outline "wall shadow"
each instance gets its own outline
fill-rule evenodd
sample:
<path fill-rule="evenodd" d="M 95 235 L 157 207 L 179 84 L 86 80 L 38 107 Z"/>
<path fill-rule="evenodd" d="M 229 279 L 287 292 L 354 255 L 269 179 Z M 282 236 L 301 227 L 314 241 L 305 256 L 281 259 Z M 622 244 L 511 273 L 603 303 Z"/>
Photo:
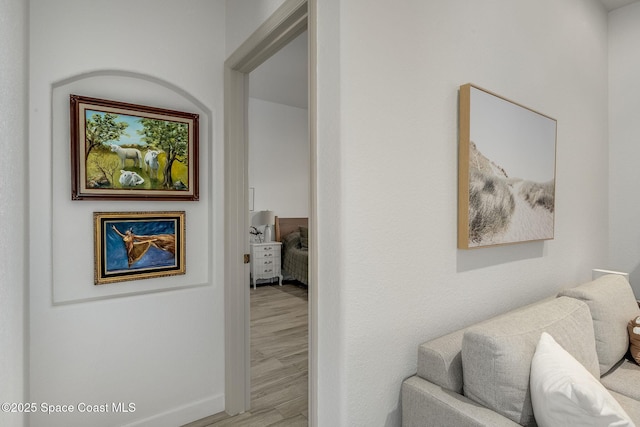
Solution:
<path fill-rule="evenodd" d="M 459 249 L 457 253 L 457 262 L 456 269 L 458 273 L 519 261 L 534 258 L 539 258 L 543 256 L 545 251 L 544 241 L 531 242 L 499 246 L 478 248 L 474 249 Z"/>

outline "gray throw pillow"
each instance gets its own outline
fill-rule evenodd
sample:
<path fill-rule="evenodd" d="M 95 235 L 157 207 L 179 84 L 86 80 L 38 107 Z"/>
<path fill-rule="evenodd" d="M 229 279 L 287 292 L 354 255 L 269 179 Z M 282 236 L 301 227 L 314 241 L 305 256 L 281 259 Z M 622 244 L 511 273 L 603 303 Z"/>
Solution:
<path fill-rule="evenodd" d="M 585 302 L 589 307 L 592 316 L 601 376 L 605 374 L 624 357 L 629 348 L 629 338 L 627 327 L 629 320 L 639 316 L 640 312 L 631 286 L 623 276 L 610 274 L 603 276 L 591 282 L 569 289 L 561 291 L 558 295 L 574 298 Z"/>

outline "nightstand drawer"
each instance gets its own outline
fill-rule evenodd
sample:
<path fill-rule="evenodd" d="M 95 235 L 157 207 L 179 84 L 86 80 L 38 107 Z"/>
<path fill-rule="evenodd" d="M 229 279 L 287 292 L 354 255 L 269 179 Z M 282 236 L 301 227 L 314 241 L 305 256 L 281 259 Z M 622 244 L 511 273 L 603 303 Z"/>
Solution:
<path fill-rule="evenodd" d="M 279 269 L 278 269 L 273 265 L 266 265 L 262 266 L 256 266 L 254 272 L 255 270 L 255 274 L 258 278 L 262 278 L 259 276 L 263 276 L 267 278 L 268 278 L 276 276 L 276 273 L 280 274 L 279 273 Z"/>
<path fill-rule="evenodd" d="M 253 249 L 255 256 L 262 256 L 262 254 L 266 255 L 271 254 L 280 253 L 280 245 L 257 245 L 253 247 Z"/>
<path fill-rule="evenodd" d="M 263 257 L 259 258 L 257 258 L 251 261 L 255 263 L 255 267 L 260 268 L 258 267 L 264 266 L 277 265 L 281 264 L 279 258 Z"/>
<path fill-rule="evenodd" d="M 280 254 L 268 253 L 254 253 L 254 261 L 258 264 L 263 262 L 264 261 L 277 261 L 279 262 L 281 258 Z"/>

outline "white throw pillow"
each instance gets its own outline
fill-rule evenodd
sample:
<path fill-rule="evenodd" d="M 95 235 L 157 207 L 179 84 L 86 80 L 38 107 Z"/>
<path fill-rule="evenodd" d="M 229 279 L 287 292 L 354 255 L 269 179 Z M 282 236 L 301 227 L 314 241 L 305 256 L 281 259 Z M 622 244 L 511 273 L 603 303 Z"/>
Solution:
<path fill-rule="evenodd" d="M 532 360 L 530 380 L 531 396 L 535 418 L 539 427 L 574 426 L 601 426 L 630 427 L 635 425 L 620 405 L 599 381 L 590 373 L 570 354 L 566 351 L 547 333 L 543 332 L 538 343 Z"/>

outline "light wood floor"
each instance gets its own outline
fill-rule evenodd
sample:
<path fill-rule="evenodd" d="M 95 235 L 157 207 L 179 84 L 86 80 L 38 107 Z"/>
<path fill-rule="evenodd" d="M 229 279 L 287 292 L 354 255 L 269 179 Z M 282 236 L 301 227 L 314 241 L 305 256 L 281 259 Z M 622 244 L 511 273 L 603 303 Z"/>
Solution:
<path fill-rule="evenodd" d="M 289 284 L 285 284 L 281 287 L 277 285 L 260 286 L 255 290 L 251 288 L 251 411 L 232 417 L 223 412 L 189 424 L 182 427 L 220 427 L 224 426 L 243 427 L 297 427 L 308 426 L 308 300 L 307 287 Z"/>

